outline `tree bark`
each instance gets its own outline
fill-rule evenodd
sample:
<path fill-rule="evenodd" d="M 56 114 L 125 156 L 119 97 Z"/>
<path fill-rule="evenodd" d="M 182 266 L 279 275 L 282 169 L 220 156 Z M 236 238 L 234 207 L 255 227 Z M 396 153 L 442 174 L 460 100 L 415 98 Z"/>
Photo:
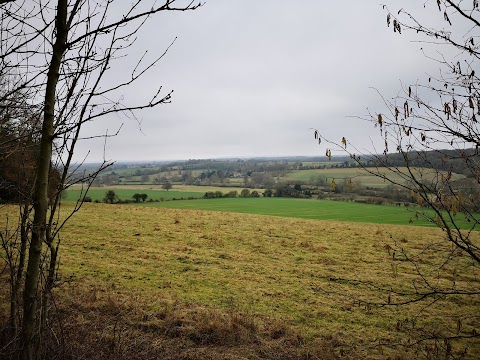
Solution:
<path fill-rule="evenodd" d="M 46 236 L 48 201 L 49 172 L 51 164 L 54 135 L 55 109 L 55 97 L 61 63 L 66 47 L 68 30 L 67 25 L 67 0 L 58 0 L 56 19 L 56 40 L 53 46 L 52 56 L 48 70 L 45 97 L 39 156 L 37 162 L 34 196 L 34 215 L 25 284 L 24 295 L 24 315 L 22 331 L 22 358 L 28 360 L 35 359 L 35 339 L 38 335 L 36 330 L 37 318 L 37 290 L 41 273 L 41 260 L 42 246 Z"/>

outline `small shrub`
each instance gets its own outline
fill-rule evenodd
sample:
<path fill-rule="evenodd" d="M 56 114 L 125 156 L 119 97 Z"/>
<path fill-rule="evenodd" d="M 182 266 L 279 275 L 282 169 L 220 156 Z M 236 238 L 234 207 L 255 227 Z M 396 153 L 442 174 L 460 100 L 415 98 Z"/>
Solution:
<path fill-rule="evenodd" d="M 243 189 L 240 194 L 240 197 L 245 198 L 251 197 L 250 196 L 250 190 L 246 189 Z"/>
<path fill-rule="evenodd" d="M 251 192 L 250 197 L 254 197 L 256 198 L 260 197 L 260 194 L 255 190 Z"/>
<path fill-rule="evenodd" d="M 233 191 L 231 191 L 225 195 L 225 197 L 234 198 L 236 198 L 238 196 L 238 192 L 235 190 Z"/>

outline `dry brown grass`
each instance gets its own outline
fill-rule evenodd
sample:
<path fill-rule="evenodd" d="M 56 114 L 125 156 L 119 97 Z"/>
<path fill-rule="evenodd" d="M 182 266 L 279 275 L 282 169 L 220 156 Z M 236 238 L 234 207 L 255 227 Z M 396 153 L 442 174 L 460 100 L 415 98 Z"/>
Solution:
<path fill-rule="evenodd" d="M 470 299 L 445 301 L 424 309 L 420 306 L 375 308 L 367 302 L 386 302 L 386 294 L 355 280 L 367 281 L 381 287 L 408 288 L 414 276 L 411 266 L 399 257 L 393 259 L 388 247 L 394 240 L 414 251 L 419 251 L 442 236 L 441 232 L 427 228 L 295 219 L 240 214 L 93 204 L 86 204 L 64 230 L 61 240 L 61 279 L 74 279 L 60 286 L 57 297 L 67 346 L 67 353 L 78 359 L 108 358 L 225 359 L 327 359 L 331 358 L 410 359 L 414 352 L 401 353 L 404 348 L 387 346 L 411 340 L 411 321 L 421 311 L 415 325 L 426 333 L 456 328 L 455 315 L 478 313 L 479 301 Z M 454 343 L 457 353 L 468 347 L 467 355 L 473 359 L 480 353 L 480 347 L 477 340 Z M 463 325 L 470 330 L 478 326 L 474 320 Z M 445 275 L 440 281 L 452 281 Z"/>
<path fill-rule="evenodd" d="M 150 358 L 167 359 L 330 359 L 336 359 L 340 342 L 328 337 L 307 343 L 303 339 L 281 322 L 261 318 L 252 314 L 238 312 L 233 309 L 226 311 L 204 307 L 197 304 L 164 303 L 160 301 L 154 304 L 136 296 L 128 297 L 120 297 L 112 288 L 95 288 L 91 293 L 93 298 L 88 298 L 81 287 L 73 286 L 66 291 L 71 297 L 63 300 L 58 316 L 62 317 L 66 348 L 56 356 L 77 359 L 146 359 Z M 145 312 L 153 306 L 154 310 Z"/>

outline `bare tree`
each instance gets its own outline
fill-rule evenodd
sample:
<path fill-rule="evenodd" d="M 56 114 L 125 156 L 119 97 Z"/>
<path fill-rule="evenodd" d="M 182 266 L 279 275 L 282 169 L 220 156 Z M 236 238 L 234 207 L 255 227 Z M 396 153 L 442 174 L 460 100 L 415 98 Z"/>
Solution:
<path fill-rule="evenodd" d="M 120 102 L 120 94 L 146 74 L 167 52 L 168 48 L 152 61 L 145 63 L 144 56 L 139 57 L 128 78 L 113 85 L 105 80 L 105 75 L 117 59 L 128 54 L 140 29 L 151 17 L 164 12 L 193 10 L 202 5 L 187 1 L 176 0 L 152 1 L 135 1 L 129 5 L 109 0 L 62 0 L 39 2 L 0 1 L 0 76 L 9 86 L 2 86 L 1 104 L 21 94 L 28 105 L 39 109 L 38 126 L 32 128 L 28 136 L 36 136 L 33 185 L 29 200 L 21 205 L 19 219 L 24 219 L 26 223 L 19 227 L 28 239 L 24 253 L 28 252 L 26 265 L 17 262 L 18 277 L 22 278 L 23 265 L 27 267 L 23 289 L 23 309 L 21 330 L 18 334 L 23 359 L 32 359 L 41 356 L 41 336 L 47 326 L 50 293 L 55 283 L 59 243 L 59 233 L 65 223 L 80 207 L 86 191 L 69 216 L 59 215 L 61 192 L 74 182 L 86 183 L 86 190 L 99 171 L 110 164 L 105 160 L 98 171 L 84 176 L 72 175 L 79 166 L 73 162 L 75 146 L 81 139 L 82 125 L 110 114 L 120 114 L 135 119 L 135 112 L 169 102 L 172 92 L 163 92 L 161 86 L 146 102 L 131 105 Z M 53 179 L 51 169 L 58 169 L 59 178 L 54 191 L 49 193 Z M 112 11 L 114 6 L 124 6 L 124 11 L 117 17 Z M 6 142 L 16 143 L 8 138 Z"/>
<path fill-rule="evenodd" d="M 386 25 L 399 35 L 409 32 L 418 34 L 425 55 L 432 60 L 434 71 L 412 84 L 403 84 L 400 93 L 392 99 L 378 91 L 384 106 L 358 118 L 372 124 L 379 137 L 374 142 L 376 151 L 359 151 L 348 139 L 348 134 L 337 135 L 338 141 L 332 141 L 331 136 L 314 129 L 315 137 L 322 145 L 327 143 L 325 151 L 328 157 L 334 151 L 347 152 L 366 171 L 410 192 L 412 199 L 418 204 L 412 212 L 412 222 L 421 217 L 443 230 L 443 236 L 421 249 L 410 248 L 396 239 L 387 248 L 394 261 L 403 261 L 411 265 L 409 270 L 416 275 L 408 289 L 377 288 L 371 284 L 363 284 L 384 292 L 384 300 L 376 305 L 391 306 L 422 303 L 425 310 L 442 301 L 452 304 L 456 301 L 478 301 L 480 286 L 478 275 L 480 263 L 480 241 L 478 235 L 480 223 L 479 207 L 480 181 L 480 135 L 478 122 L 480 115 L 480 82 L 478 74 L 480 67 L 480 12 L 477 1 L 439 0 L 425 2 L 426 20 L 420 20 L 422 13 L 411 14 L 404 9 L 393 12 L 386 8 Z M 452 342 L 456 339 L 479 339 L 476 327 L 480 318 L 477 307 L 471 314 L 460 314 L 451 322 L 453 326 L 427 331 L 416 328 L 417 341 L 410 344 L 420 344 L 424 341 L 433 341 L 443 356 L 450 357 L 452 353 Z M 427 355 L 432 352 L 429 344 L 421 349 Z M 429 49 L 434 49 L 434 55 L 429 55 Z M 454 175 L 460 172 L 464 177 Z"/>

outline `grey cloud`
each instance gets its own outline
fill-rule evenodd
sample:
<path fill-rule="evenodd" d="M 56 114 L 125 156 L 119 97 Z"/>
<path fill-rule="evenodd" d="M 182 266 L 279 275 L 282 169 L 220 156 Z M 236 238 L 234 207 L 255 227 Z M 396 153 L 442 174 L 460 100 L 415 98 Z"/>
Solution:
<path fill-rule="evenodd" d="M 310 128 L 319 128 L 333 138 L 346 135 L 360 147 L 369 147 L 373 129 L 348 115 L 365 115 L 367 107 L 373 110 L 381 108 L 381 99 L 371 87 L 375 87 L 388 97 L 396 96 L 401 82 L 414 82 L 432 68 L 432 63 L 421 54 L 419 44 L 409 41 L 415 38 L 407 34 L 399 36 L 386 27 L 386 13 L 375 0 L 342 2 L 250 0 L 235 1 L 209 0 L 203 8 L 191 13 L 165 14 L 148 23 L 140 34 L 136 49 L 128 60 L 122 60 L 110 79 L 126 73 L 145 48 L 151 53 L 161 53 L 177 35 L 179 39 L 145 80 L 125 93 L 125 100 L 133 103 L 145 100 L 147 95 L 162 84 L 165 91 L 175 89 L 172 103 L 141 113 L 142 132 L 136 122 L 127 120 L 120 136 L 107 142 L 107 157 L 120 160 L 192 158 L 233 156 L 294 155 L 323 154 L 311 136 Z M 84 131 L 86 135 L 117 129 L 120 120 L 112 117 L 89 125 Z M 80 146 L 79 157 L 91 148 L 91 162 L 102 157 L 103 141 L 89 141 Z M 421 9 L 416 1 L 410 0 L 401 6 Z M 391 10 L 397 10 L 397 2 L 389 0 Z"/>

